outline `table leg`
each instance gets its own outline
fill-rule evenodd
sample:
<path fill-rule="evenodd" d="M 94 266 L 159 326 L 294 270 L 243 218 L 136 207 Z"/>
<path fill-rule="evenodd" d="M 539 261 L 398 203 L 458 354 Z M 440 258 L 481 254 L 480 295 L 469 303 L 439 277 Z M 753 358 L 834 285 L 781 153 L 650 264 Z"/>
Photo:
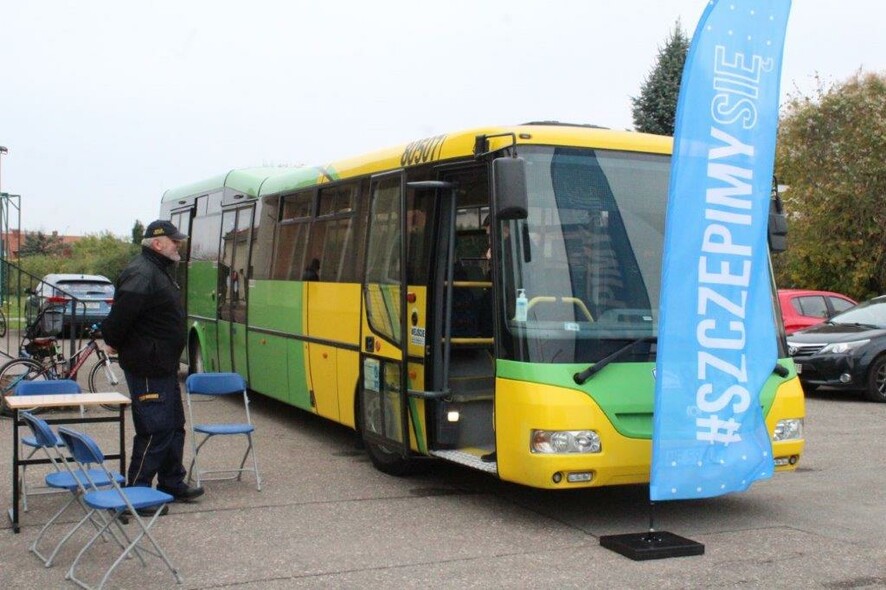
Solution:
<path fill-rule="evenodd" d="M 9 511 L 9 516 L 12 524 L 13 532 L 17 534 L 20 532 L 19 519 L 20 491 L 19 480 L 20 459 L 19 452 L 19 425 L 20 423 L 19 410 L 14 410 L 12 430 L 13 432 L 13 467 L 12 471 L 13 503 L 12 507 Z"/>
<path fill-rule="evenodd" d="M 126 468 L 126 461 L 125 440 L 126 436 L 125 431 L 125 406 L 121 404 L 118 409 L 119 413 L 118 415 L 119 419 L 119 447 L 120 459 L 120 472 L 123 477 L 127 477 Z"/>

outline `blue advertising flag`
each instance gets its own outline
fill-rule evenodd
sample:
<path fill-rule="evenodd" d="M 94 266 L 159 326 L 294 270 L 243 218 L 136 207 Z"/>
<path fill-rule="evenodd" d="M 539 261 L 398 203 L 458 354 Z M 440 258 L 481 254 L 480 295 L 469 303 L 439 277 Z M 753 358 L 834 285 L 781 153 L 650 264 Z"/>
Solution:
<path fill-rule="evenodd" d="M 770 437 L 760 408 L 760 392 L 778 360 L 767 242 L 767 228 L 777 125 L 781 60 L 790 0 L 715 0 L 709 3 L 695 32 L 685 64 L 678 103 L 664 245 L 654 414 L 650 497 L 653 501 L 709 497 L 747 489 L 753 481 L 771 477 L 774 469 Z"/>

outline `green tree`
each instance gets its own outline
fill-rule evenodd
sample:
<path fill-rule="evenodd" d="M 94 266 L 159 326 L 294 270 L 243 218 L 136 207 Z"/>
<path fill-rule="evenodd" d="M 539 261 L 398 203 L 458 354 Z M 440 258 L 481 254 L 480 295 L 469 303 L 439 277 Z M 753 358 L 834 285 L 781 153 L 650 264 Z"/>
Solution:
<path fill-rule="evenodd" d="M 132 244 L 127 240 L 119 238 L 108 232 L 85 236 L 72 245 L 70 255 L 40 255 L 30 256 L 21 260 L 22 269 L 38 278 L 51 273 L 103 274 L 114 282 L 130 259 L 138 253 L 139 246 Z"/>
<path fill-rule="evenodd" d="M 129 261 L 139 250 L 139 246 L 131 243 L 108 232 L 97 234 L 87 235 L 74 243 L 68 272 L 78 272 L 103 275 L 114 281 Z"/>
<path fill-rule="evenodd" d="M 144 237 L 145 227 L 141 221 L 137 219 L 131 231 L 132 239 L 132 244 L 140 244 Z"/>
<path fill-rule="evenodd" d="M 776 157 L 776 172 L 780 183 L 789 187 L 782 195 L 789 222 L 789 249 L 775 259 L 776 279 L 780 287 L 797 287 L 834 290 L 861 299 L 886 292 L 886 136 L 886 73 L 866 74 L 859 73 L 844 82 L 826 87 L 821 83 L 811 96 L 792 96 L 786 105 L 780 124 Z"/>
<path fill-rule="evenodd" d="M 678 20 L 664 46 L 660 47 L 655 65 L 643 82 L 639 96 L 631 98 L 634 125 L 637 131 L 672 136 L 674 132 L 676 109 L 683 69 L 690 44 L 689 40 L 684 33 Z"/>
<path fill-rule="evenodd" d="M 19 251 L 19 256 L 23 257 L 39 255 L 56 255 L 61 253 L 63 249 L 62 239 L 57 235 L 48 235 L 40 231 L 35 232 L 25 232 L 23 242 Z"/>

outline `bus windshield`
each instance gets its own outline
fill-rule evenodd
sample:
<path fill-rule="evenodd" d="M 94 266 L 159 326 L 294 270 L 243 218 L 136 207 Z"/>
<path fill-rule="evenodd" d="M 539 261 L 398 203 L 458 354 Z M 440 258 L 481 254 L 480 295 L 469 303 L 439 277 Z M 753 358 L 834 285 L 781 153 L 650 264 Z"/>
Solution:
<path fill-rule="evenodd" d="M 497 231 L 499 300 L 501 356 L 506 359 L 547 363 L 596 362 L 636 339 L 656 337 L 663 237 L 671 156 L 664 155 L 576 148 L 526 147 L 519 152 L 526 161 L 529 206 L 528 219 L 501 221 Z M 650 345 L 636 347 L 635 360 L 650 360 Z"/>

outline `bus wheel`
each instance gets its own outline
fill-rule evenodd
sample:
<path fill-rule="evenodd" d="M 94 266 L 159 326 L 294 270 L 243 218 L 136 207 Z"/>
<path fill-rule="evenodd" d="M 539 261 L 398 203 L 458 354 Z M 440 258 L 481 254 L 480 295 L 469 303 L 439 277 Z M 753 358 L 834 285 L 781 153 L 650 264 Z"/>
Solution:
<path fill-rule="evenodd" d="M 204 373 L 205 371 L 201 348 L 198 339 L 195 338 L 190 347 L 189 358 L 188 374 Z"/>
<path fill-rule="evenodd" d="M 380 429 L 376 426 L 371 426 L 381 424 L 381 414 L 377 401 L 370 406 L 364 417 L 358 401 L 357 406 L 357 423 L 363 443 L 375 468 L 384 473 L 395 476 L 407 476 L 423 472 L 427 462 L 412 458 L 404 457 L 398 452 L 374 441 L 367 440 L 365 434 L 368 430 L 364 420 L 370 423 L 369 429 L 376 431 Z"/>

